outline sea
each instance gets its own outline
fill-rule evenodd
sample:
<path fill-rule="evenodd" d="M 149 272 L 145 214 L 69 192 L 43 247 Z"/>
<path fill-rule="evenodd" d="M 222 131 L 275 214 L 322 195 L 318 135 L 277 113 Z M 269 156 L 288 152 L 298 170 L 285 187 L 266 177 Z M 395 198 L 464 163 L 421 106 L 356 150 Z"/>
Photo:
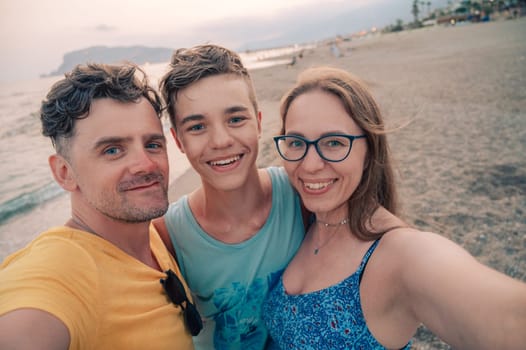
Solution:
<path fill-rule="evenodd" d="M 61 225 L 69 215 L 69 200 L 66 192 L 56 184 L 49 169 L 48 158 L 54 151 L 49 138 L 42 136 L 39 115 L 40 104 L 50 88 L 62 75 L 31 80 L 6 83 L 0 83 L 0 160 L 1 164 L 0 179 L 0 262 L 9 253 L 19 248 L 42 230 L 46 229 L 48 225 Z M 243 61 L 249 70 L 290 63 L 290 58 L 284 56 L 313 47 L 313 45 L 293 45 L 293 46 L 239 53 Z M 190 166 L 184 155 L 180 153 L 171 137 L 166 137 L 169 141 L 168 148 L 170 163 L 170 184 L 187 171 Z M 168 62 L 164 63 L 146 64 L 141 67 L 146 71 L 153 86 L 157 86 L 158 79 L 163 76 L 168 67 Z M 163 118 L 166 135 L 169 135 L 169 124 L 167 118 Z M 38 210 L 53 202 L 54 209 Z"/>

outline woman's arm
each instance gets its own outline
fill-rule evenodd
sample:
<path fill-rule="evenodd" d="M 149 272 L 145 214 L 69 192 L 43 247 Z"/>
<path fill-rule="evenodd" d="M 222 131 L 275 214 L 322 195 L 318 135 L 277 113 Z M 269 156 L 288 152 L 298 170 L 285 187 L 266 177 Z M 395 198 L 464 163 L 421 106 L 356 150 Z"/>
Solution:
<path fill-rule="evenodd" d="M 526 284 L 481 264 L 465 250 L 451 241 L 437 234 L 421 232 L 413 235 L 412 239 L 404 240 L 403 256 L 406 263 L 402 278 L 403 288 L 406 292 L 402 302 L 409 306 L 418 320 L 447 343 L 458 349 L 524 349 L 526 342 Z"/>

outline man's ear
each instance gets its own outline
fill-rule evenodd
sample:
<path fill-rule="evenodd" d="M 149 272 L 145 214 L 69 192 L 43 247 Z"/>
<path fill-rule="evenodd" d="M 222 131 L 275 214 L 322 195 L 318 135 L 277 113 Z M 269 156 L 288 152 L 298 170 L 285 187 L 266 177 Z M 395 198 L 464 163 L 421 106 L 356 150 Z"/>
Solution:
<path fill-rule="evenodd" d="M 77 188 L 77 184 L 75 179 L 74 172 L 71 166 L 67 160 L 63 156 L 56 154 L 49 156 L 48 161 L 51 171 L 56 182 L 65 190 L 71 192 Z"/>
<path fill-rule="evenodd" d="M 175 141 L 177 146 L 181 152 L 182 153 L 184 154 L 185 153 L 184 148 L 179 138 L 178 137 L 177 132 L 172 126 L 170 129 L 171 134 Z"/>

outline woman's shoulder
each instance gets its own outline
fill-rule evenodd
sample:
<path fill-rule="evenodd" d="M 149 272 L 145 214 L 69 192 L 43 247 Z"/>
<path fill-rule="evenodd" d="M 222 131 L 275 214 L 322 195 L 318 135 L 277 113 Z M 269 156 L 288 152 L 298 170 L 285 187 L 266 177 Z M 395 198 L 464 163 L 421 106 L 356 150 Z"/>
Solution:
<path fill-rule="evenodd" d="M 429 277 L 438 273 L 451 274 L 459 265 L 468 266 L 474 266 L 475 259 L 462 247 L 458 244 L 447 238 L 443 234 L 420 230 L 416 228 L 408 227 L 399 227 L 385 234 L 382 238 L 378 246 L 376 253 L 396 276 L 410 284 L 420 284 L 424 280 L 429 281 Z"/>
<path fill-rule="evenodd" d="M 381 207 L 375 213 L 373 217 L 373 228 L 375 227 L 387 232 L 382 236 L 381 243 L 382 246 L 386 246 L 401 253 L 405 251 L 411 252 L 415 252 L 419 250 L 445 245 L 455 244 L 440 233 L 436 233 L 428 231 L 424 231 L 408 223 Z"/>
<path fill-rule="evenodd" d="M 449 249 L 457 245 L 453 242 L 441 234 L 422 230 L 409 226 L 400 226 L 390 230 L 383 235 L 379 246 L 396 256 L 398 260 L 405 258 L 409 259 L 409 264 L 415 259 L 427 254 L 432 254 L 443 249 Z"/>
<path fill-rule="evenodd" d="M 382 238 L 382 243 L 383 243 L 397 249 L 399 251 L 403 251 L 408 250 L 409 252 L 433 250 L 441 249 L 443 247 L 461 247 L 444 235 L 445 234 L 428 231 L 424 231 L 414 227 L 408 226 L 400 226 L 388 231 Z"/>

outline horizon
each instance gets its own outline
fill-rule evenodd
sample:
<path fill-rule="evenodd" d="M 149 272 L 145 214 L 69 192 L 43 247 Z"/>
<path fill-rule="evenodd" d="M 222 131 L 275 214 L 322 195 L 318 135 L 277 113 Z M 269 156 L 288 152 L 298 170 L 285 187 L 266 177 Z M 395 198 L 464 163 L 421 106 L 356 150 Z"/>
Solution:
<path fill-rule="evenodd" d="M 95 46 L 120 47 L 139 46 L 155 48 L 159 47 L 172 49 L 210 42 L 228 47 L 238 52 L 248 50 L 267 49 L 316 41 L 369 29 L 373 27 L 381 28 L 400 19 L 405 22 L 411 19 L 411 0 L 356 0 L 350 4 L 343 0 L 292 0 L 284 3 L 279 0 L 257 0 L 249 3 L 237 0 L 225 0 L 219 4 L 209 0 L 197 0 L 192 3 L 164 0 L 150 0 L 147 4 L 139 0 L 96 0 L 86 3 L 81 0 L 56 0 L 34 3 L 29 0 L 8 0 L 0 3 L 0 31 L 2 38 L 0 45 L 3 54 L 0 58 L 0 83 L 6 83 L 34 79 L 57 70 L 62 63 L 65 54 Z M 432 8 L 443 6 L 446 0 L 434 0 Z M 99 7 L 106 11 L 94 11 Z"/>

